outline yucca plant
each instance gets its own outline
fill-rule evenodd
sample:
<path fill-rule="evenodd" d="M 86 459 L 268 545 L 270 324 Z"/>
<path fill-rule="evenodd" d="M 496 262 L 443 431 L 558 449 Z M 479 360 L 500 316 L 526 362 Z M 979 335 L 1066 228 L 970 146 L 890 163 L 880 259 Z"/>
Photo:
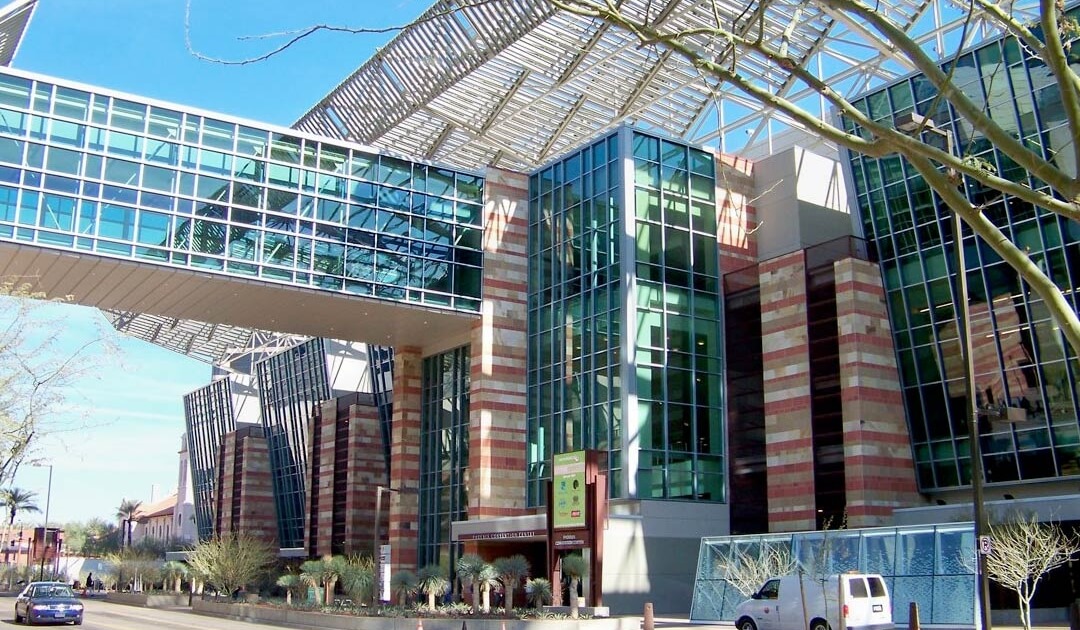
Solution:
<path fill-rule="evenodd" d="M 446 592 L 450 586 L 447 569 L 439 565 L 428 565 L 421 568 L 418 575 L 418 589 L 428 597 L 428 608 L 433 612 L 436 608 L 436 598 Z"/>
<path fill-rule="evenodd" d="M 292 573 L 287 573 L 278 577 L 276 581 L 277 586 L 282 587 L 286 593 L 286 605 L 292 606 L 292 598 L 294 591 L 298 589 L 303 583 L 299 575 Z"/>
<path fill-rule="evenodd" d="M 397 597 L 398 605 L 403 606 L 406 604 L 407 598 L 417 592 L 417 577 L 412 571 L 406 570 L 400 570 L 392 575 L 390 584 L 391 590 Z"/>
<path fill-rule="evenodd" d="M 561 572 L 570 579 L 569 591 L 570 593 L 570 610 L 571 618 L 577 619 L 579 615 L 578 606 L 579 608 L 578 585 L 582 577 L 587 574 L 588 564 L 582 556 L 578 555 L 568 555 L 563 557 L 561 565 L 562 567 Z"/>
<path fill-rule="evenodd" d="M 546 578 L 534 578 L 526 580 L 525 587 L 525 594 L 528 602 L 536 608 L 540 608 L 551 603 L 552 599 L 552 586 L 550 581 Z"/>
<path fill-rule="evenodd" d="M 325 564 L 322 560 L 309 560 L 300 565 L 300 572 L 299 576 L 300 580 L 316 589 L 316 603 L 319 603 L 319 589 L 325 589 L 327 568 Z"/>
<path fill-rule="evenodd" d="M 531 567 L 527 559 L 521 553 L 505 558 L 499 558 L 494 561 L 494 566 L 506 592 L 506 601 L 505 608 L 508 615 L 512 613 L 513 609 L 514 593 L 522 579 L 527 578 Z"/>
<path fill-rule="evenodd" d="M 482 558 L 475 554 L 465 554 L 459 558 L 456 565 L 458 576 L 462 583 L 463 588 L 470 588 L 472 592 L 472 610 L 473 614 L 477 614 L 480 609 L 480 596 L 481 588 L 478 583 L 478 579 L 488 563 Z"/>

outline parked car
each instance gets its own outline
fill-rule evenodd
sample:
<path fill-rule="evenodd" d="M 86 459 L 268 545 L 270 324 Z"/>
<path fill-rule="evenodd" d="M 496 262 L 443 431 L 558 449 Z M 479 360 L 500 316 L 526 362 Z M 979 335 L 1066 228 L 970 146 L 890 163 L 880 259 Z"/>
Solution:
<path fill-rule="evenodd" d="M 842 627 L 849 630 L 893 630 L 891 601 L 884 580 L 880 575 L 853 573 L 845 573 L 817 578 L 804 575 L 789 575 L 770 579 L 747 600 L 738 605 L 735 613 L 737 630 L 838 630 Z"/>
<path fill-rule="evenodd" d="M 15 622 L 31 625 L 49 623 L 63 623 L 72 622 L 76 625 L 83 625 L 84 605 L 77 597 L 68 584 L 61 582 L 30 582 L 18 596 L 15 603 Z"/>

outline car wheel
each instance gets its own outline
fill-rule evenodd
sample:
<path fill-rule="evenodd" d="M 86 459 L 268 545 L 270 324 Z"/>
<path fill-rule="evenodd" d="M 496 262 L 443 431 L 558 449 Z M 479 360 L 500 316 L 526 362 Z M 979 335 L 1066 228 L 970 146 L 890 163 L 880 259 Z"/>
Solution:
<path fill-rule="evenodd" d="M 752 619 L 748 617 L 744 617 L 739 619 L 736 625 L 738 630 L 757 630 L 756 625 Z"/>
<path fill-rule="evenodd" d="M 824 620 L 820 619 L 816 619 L 811 622 L 810 630 L 829 630 L 829 624 Z"/>
<path fill-rule="evenodd" d="M 81 618 L 79 618 L 73 622 L 75 626 L 76 625 L 82 625 L 83 621 L 83 619 Z"/>

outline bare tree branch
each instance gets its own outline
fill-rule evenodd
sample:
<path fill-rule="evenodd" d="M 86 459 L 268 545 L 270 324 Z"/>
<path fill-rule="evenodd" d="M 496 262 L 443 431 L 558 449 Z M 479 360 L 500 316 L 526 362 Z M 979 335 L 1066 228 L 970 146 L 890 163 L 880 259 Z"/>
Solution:
<path fill-rule="evenodd" d="M 999 175 L 983 160 L 942 149 L 895 129 L 892 121 L 876 121 L 858 109 L 842 95 L 783 53 L 782 42 L 768 41 L 754 33 L 741 34 L 717 17 L 715 28 L 673 29 L 632 16 L 612 0 L 547 0 L 566 12 L 604 21 L 633 34 L 643 45 L 669 49 L 710 77 L 741 92 L 768 110 L 779 112 L 811 134 L 871 158 L 898 154 L 908 159 L 946 204 L 1017 271 L 1046 305 L 1071 346 L 1080 353 L 1080 320 L 1061 290 L 1035 261 L 956 189 L 956 184 L 936 169 L 942 167 L 1003 194 L 1010 195 L 1073 221 L 1080 221 L 1080 183 L 1075 172 L 1064 172 L 1058 164 L 1029 149 L 1019 138 L 992 119 L 987 108 L 974 102 L 952 81 L 956 63 L 945 73 L 938 62 L 930 58 L 910 35 L 871 6 L 857 0 L 815 0 L 819 4 L 867 25 L 931 82 L 938 90 L 938 97 L 948 102 L 968 125 L 1037 180 L 1048 183 L 1050 190 L 1040 189 Z M 1012 16 L 988 6 L 987 0 L 968 0 L 983 9 L 1005 31 L 1016 36 L 1050 67 L 1063 92 L 1072 92 L 1062 98 L 1074 139 L 1072 153 L 1080 155 L 1075 128 L 1080 125 L 1080 110 L 1068 104 L 1080 101 L 1080 80 L 1068 64 L 1055 26 L 1047 43 L 1034 36 L 1028 27 Z M 857 127 L 852 132 L 831 123 L 778 94 L 752 76 L 742 74 L 736 61 L 739 55 L 752 55 L 767 61 L 773 71 L 804 83 Z M 1060 2 L 1043 0 L 1043 24 L 1065 25 L 1070 35 L 1077 30 L 1063 14 Z M 701 41 L 722 42 L 724 55 L 716 56 Z M 757 3 L 758 10 L 764 12 L 764 4 Z"/>
<path fill-rule="evenodd" d="M 988 576 L 1006 588 L 1015 592 L 1019 598 L 1021 622 L 1026 630 L 1031 629 L 1031 602 L 1043 577 L 1056 568 L 1062 566 L 1080 554 L 1080 537 L 1065 532 L 1057 522 L 1039 522 L 1037 515 L 1032 514 L 1027 516 L 1017 514 L 1003 523 L 989 526 L 992 543 L 991 553 L 986 558 L 985 565 Z"/>
<path fill-rule="evenodd" d="M 420 17 L 407 23 L 380 27 L 350 27 L 326 24 L 317 24 L 297 29 L 242 36 L 236 38 L 241 41 L 265 40 L 286 38 L 284 42 L 277 45 L 266 52 L 255 56 L 237 59 L 228 59 L 207 55 L 198 51 L 192 43 L 191 30 L 191 18 L 192 0 L 186 0 L 185 7 L 184 30 L 185 47 L 192 56 L 202 61 L 224 65 L 243 66 L 265 61 L 284 52 L 302 40 L 320 32 L 334 32 L 360 35 L 364 34 L 375 35 L 399 32 L 419 24 L 440 19 L 461 10 L 498 2 L 503 0 L 451 0 L 443 2 L 444 8 L 429 11 Z"/>

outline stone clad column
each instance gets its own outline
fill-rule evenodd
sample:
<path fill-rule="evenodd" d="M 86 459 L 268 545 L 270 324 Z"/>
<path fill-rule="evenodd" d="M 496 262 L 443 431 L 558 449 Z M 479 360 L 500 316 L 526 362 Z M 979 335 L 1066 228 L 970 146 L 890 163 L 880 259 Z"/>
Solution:
<path fill-rule="evenodd" d="M 480 321 L 473 327 L 471 338 L 469 457 L 470 474 L 468 491 L 470 519 L 520 515 L 525 513 L 526 433 L 526 364 L 527 330 L 528 176 L 489 167 L 485 180 L 484 293 Z"/>
<path fill-rule="evenodd" d="M 762 331 L 762 355 L 767 468 L 768 472 L 767 495 L 770 532 L 815 530 L 816 522 L 810 384 L 810 367 L 806 307 L 807 294 L 804 252 L 800 251 L 763 262 L 759 266 Z"/>
<path fill-rule="evenodd" d="M 422 395 L 422 362 L 421 351 L 418 347 L 404 346 L 395 348 L 393 388 L 394 401 L 392 423 L 390 486 L 396 488 L 410 488 L 415 490 L 419 487 Z M 417 556 L 418 495 L 413 493 L 384 493 L 381 520 L 389 523 L 389 543 L 391 547 L 391 564 L 394 570 L 403 567 L 415 567 Z M 369 488 L 373 498 L 376 491 L 375 484 Z"/>
<path fill-rule="evenodd" d="M 844 450 L 847 514 L 849 527 L 866 527 L 890 524 L 894 508 L 914 505 L 918 499 L 909 436 L 881 276 L 877 264 L 851 258 L 835 262 L 837 318 L 843 415 Z"/>
<path fill-rule="evenodd" d="M 343 422 L 339 408 L 338 430 L 348 430 L 348 463 L 337 463 L 347 466 L 346 475 L 348 492 L 344 507 L 344 521 L 346 554 L 371 554 L 371 545 L 375 497 L 373 488 L 384 481 L 385 463 L 382 447 L 383 441 L 378 410 L 374 406 L 354 404 L 348 407 L 347 420 Z M 384 514 L 388 514 L 390 510 L 384 510 Z"/>

